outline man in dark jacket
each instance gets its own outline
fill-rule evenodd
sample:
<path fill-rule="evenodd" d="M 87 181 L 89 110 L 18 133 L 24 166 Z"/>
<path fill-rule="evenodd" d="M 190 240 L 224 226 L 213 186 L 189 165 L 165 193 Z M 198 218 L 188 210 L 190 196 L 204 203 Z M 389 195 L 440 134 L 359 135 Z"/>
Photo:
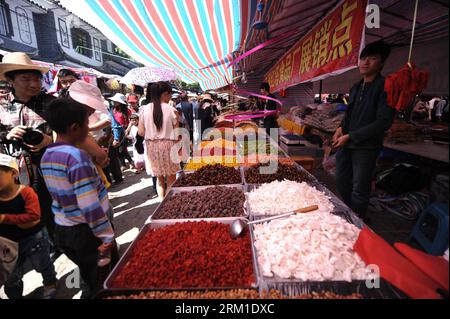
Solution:
<path fill-rule="evenodd" d="M 181 96 L 181 101 L 179 105 L 180 105 L 185 121 L 185 126 L 188 130 L 190 134 L 190 138 L 192 141 L 193 135 L 193 122 L 194 118 L 193 111 L 193 107 L 192 103 L 189 102 L 187 93 L 182 93 Z"/>
<path fill-rule="evenodd" d="M 376 161 L 383 143 L 384 132 L 390 128 L 396 111 L 387 105 L 384 87 L 385 79 L 380 73 L 386 60 L 390 53 L 390 47 L 382 41 L 377 41 L 366 46 L 360 56 L 359 69 L 363 79 L 352 87 L 350 92 L 349 105 L 344 120 L 333 136 L 333 147 L 339 150 L 336 155 L 337 165 L 336 176 L 338 189 L 345 203 L 362 218 L 365 218 L 371 191 L 371 182 L 376 166 Z"/>

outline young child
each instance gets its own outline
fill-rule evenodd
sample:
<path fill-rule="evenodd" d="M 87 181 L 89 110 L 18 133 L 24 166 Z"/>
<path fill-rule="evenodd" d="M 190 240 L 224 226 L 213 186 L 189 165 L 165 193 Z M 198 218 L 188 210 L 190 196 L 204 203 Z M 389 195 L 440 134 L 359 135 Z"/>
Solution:
<path fill-rule="evenodd" d="M 38 197 L 32 188 L 16 184 L 15 181 L 18 175 L 18 165 L 16 160 L 12 157 L 4 154 L 0 154 L 0 236 L 19 243 L 19 257 L 15 268 L 5 284 L 5 293 L 11 299 L 21 298 L 23 291 L 23 283 L 22 279 L 25 271 L 24 267 L 27 261 L 30 261 L 35 270 L 42 274 L 44 285 L 44 293 L 43 298 L 48 299 L 53 298 L 56 292 L 56 286 L 57 280 L 55 270 L 50 257 L 48 235 L 46 230 L 40 222 L 41 214 Z"/>
<path fill-rule="evenodd" d="M 112 219 L 112 208 L 108 199 L 106 189 L 97 171 L 88 154 L 75 146 L 86 139 L 89 130 L 87 107 L 69 97 L 65 97 L 52 102 L 46 110 L 46 118 L 49 125 L 57 134 L 56 142 L 48 147 L 41 161 L 41 168 L 45 181 L 53 200 L 52 208 L 55 218 L 55 243 L 79 268 L 81 277 L 89 289 L 88 297 L 92 296 L 100 286 L 98 262 L 99 256 L 109 255 L 115 246 L 114 234 L 110 219 Z"/>
<path fill-rule="evenodd" d="M 138 131 L 139 116 L 137 113 L 133 113 L 130 117 L 130 122 L 128 127 L 127 128 L 125 133 L 128 139 L 130 139 L 133 146 L 133 161 L 135 165 L 135 170 L 133 171 L 137 174 L 140 173 L 140 172 L 145 166 L 144 154 L 139 154 L 137 149 L 136 148 L 137 137 Z"/>

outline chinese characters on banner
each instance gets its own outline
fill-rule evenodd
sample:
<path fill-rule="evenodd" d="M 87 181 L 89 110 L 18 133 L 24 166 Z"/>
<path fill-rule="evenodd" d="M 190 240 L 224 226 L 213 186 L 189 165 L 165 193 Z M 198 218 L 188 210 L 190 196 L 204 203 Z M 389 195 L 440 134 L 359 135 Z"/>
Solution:
<path fill-rule="evenodd" d="M 367 0 L 345 0 L 332 12 L 286 53 L 276 65 L 264 76 L 274 92 L 278 91 L 300 83 L 310 81 L 319 78 L 323 78 L 334 73 L 339 73 L 357 65 L 360 49 L 363 44 L 362 39 L 364 28 Z"/>

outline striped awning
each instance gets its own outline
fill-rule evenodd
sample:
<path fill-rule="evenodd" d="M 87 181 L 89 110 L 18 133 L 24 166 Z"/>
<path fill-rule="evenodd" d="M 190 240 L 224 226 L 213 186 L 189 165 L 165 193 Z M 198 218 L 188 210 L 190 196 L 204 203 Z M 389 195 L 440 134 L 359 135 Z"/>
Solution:
<path fill-rule="evenodd" d="M 227 69 L 227 65 L 232 59 L 234 52 L 239 50 L 247 34 L 251 0 L 92 0 L 61 0 L 60 4 L 70 11 L 98 29 L 114 43 L 132 57 L 145 65 L 171 68 L 178 72 L 183 80 L 190 83 L 199 82 L 203 89 L 211 89 L 221 87 L 230 83 L 232 79 L 232 68 Z"/>

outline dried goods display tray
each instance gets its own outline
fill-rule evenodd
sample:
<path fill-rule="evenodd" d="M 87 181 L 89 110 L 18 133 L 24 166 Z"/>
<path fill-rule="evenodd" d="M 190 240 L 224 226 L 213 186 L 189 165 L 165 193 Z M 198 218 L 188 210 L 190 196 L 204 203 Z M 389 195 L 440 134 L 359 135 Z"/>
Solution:
<path fill-rule="evenodd" d="M 210 186 L 208 187 L 215 186 L 229 186 L 227 185 L 237 186 L 244 185 L 244 180 L 243 173 L 241 169 L 241 167 L 234 167 L 234 169 L 238 170 L 240 174 L 241 178 L 241 182 L 240 183 L 224 184 L 205 185 L 185 186 L 177 186 L 176 184 L 182 176 L 195 173 L 197 171 L 182 171 L 179 175 L 171 188 L 172 189 L 181 189 L 186 188 L 197 187 Z"/>
<path fill-rule="evenodd" d="M 260 283 L 260 295 L 264 290 L 267 291 L 273 289 L 278 290 L 283 295 L 293 297 L 306 294 L 325 292 L 332 292 L 339 295 L 350 295 L 356 293 L 361 295 L 365 299 L 409 299 L 406 295 L 383 279 L 380 279 L 380 284 L 378 288 L 368 288 L 366 282 L 361 280 L 349 282 L 340 281 L 310 282 L 306 282 L 291 280 L 275 279 L 264 277 Z"/>
<path fill-rule="evenodd" d="M 255 279 L 254 283 L 250 286 L 220 287 L 179 287 L 175 288 L 159 287 L 150 287 L 130 289 L 129 288 L 113 287 L 112 284 L 117 276 L 118 276 L 130 259 L 133 251 L 139 241 L 146 235 L 148 231 L 179 223 L 196 221 L 217 222 L 229 225 L 238 218 L 230 219 L 222 219 L 218 218 L 213 220 L 209 219 L 202 219 L 188 220 L 184 219 L 172 220 L 154 220 L 144 226 L 141 230 L 138 235 L 132 243 L 127 249 L 114 268 L 105 281 L 103 287 L 105 290 L 112 291 L 122 291 L 127 290 L 130 292 L 134 292 L 138 293 L 142 291 L 168 290 L 166 291 L 183 290 L 187 291 L 196 290 L 210 290 L 214 288 L 222 290 L 237 289 L 245 289 L 258 288 L 260 276 L 259 268 L 253 243 L 254 241 L 253 232 L 250 231 L 250 247 L 252 254 L 253 273 Z"/>
<path fill-rule="evenodd" d="M 155 210 L 150 219 L 152 220 L 180 220 L 178 219 L 163 219 L 158 217 L 162 212 L 164 205 L 170 200 L 173 195 L 178 193 L 185 192 L 189 193 L 195 191 L 193 190 L 200 191 L 210 188 L 220 186 L 220 187 L 235 188 L 241 190 L 245 193 L 245 187 L 240 184 L 230 184 L 226 185 L 218 185 L 204 186 L 184 187 L 172 188 Z M 217 221 L 227 220 L 229 219 L 233 220 L 240 217 L 244 218 L 248 218 L 249 214 L 246 208 L 247 204 L 244 201 L 243 211 L 241 216 L 227 217 L 222 217 L 200 218 L 179 218 L 183 220 L 196 221 L 200 220 Z"/>
<path fill-rule="evenodd" d="M 261 296 L 264 292 L 273 289 L 277 290 L 282 294 L 286 296 L 292 297 L 300 295 L 309 294 L 315 292 L 319 293 L 324 291 L 331 292 L 341 295 L 350 295 L 354 293 L 361 294 L 364 298 L 371 299 L 403 299 L 408 297 L 389 283 L 381 278 L 379 288 L 368 288 L 365 280 L 354 280 L 350 282 L 342 281 L 306 281 L 299 279 L 292 279 L 282 278 L 278 276 L 268 277 L 264 276 L 260 270 L 259 288 Z M 355 221 L 352 213 L 343 212 L 345 213 L 333 213 L 342 217 L 354 225 L 353 220 L 359 224 L 355 224 L 358 228 L 362 228 L 363 223 L 356 217 Z M 257 250 L 253 247 L 258 269 L 259 269 Z M 254 225 L 249 225 L 252 234 L 254 231 Z M 260 216 L 254 219 L 261 219 Z M 254 239 L 252 242 L 254 246 Z M 253 233 L 253 238 L 255 238 Z"/>
<path fill-rule="evenodd" d="M 265 183 L 249 183 L 245 177 L 245 175 L 246 171 L 250 169 L 250 167 L 243 167 L 242 170 L 242 174 L 244 181 L 244 183 L 247 187 L 247 185 L 251 187 L 259 186 Z M 309 174 L 305 174 L 305 180 L 303 181 L 312 186 L 314 186 L 318 183 L 314 176 L 313 176 L 308 173 Z M 294 165 L 297 166 L 298 164 Z M 302 173 L 304 172 L 303 170 Z"/>

